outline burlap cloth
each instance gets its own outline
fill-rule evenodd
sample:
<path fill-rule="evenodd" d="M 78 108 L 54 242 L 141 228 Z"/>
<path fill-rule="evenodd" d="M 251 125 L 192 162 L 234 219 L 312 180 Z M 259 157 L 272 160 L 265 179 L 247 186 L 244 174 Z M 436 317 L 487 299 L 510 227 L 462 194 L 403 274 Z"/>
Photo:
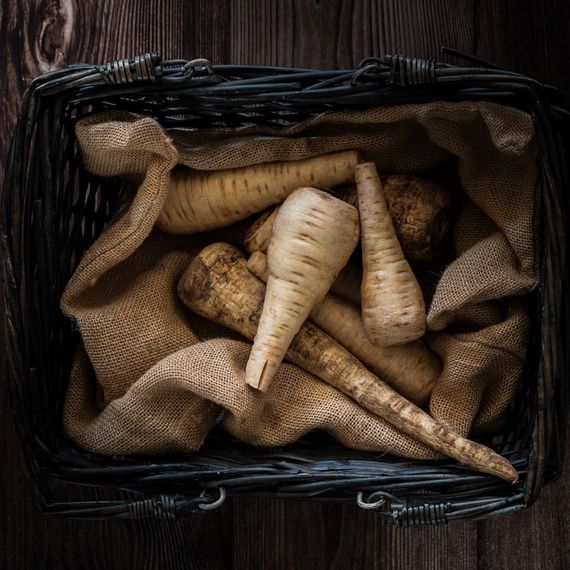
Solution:
<path fill-rule="evenodd" d="M 214 170 L 276 160 L 300 159 L 332 151 L 357 149 L 384 173 L 416 173 L 452 169 L 462 188 L 454 188 L 461 208 L 454 232 L 455 257 L 440 277 L 428 312 L 429 342 L 444 364 L 429 404 L 429 412 L 464 435 L 496 428 L 515 390 L 523 367 L 529 327 L 524 294 L 536 287 L 535 231 L 537 167 L 534 133 L 529 115 L 490 103 L 435 103 L 320 115 L 296 126 L 280 130 L 262 127 L 204 130 L 171 129 L 167 135 L 154 119 L 117 111 L 94 115 L 78 122 L 76 132 L 86 167 L 99 176 L 134 175 L 140 183 L 132 199 L 85 254 L 64 293 L 61 304 L 64 313 L 77 322 L 83 342 L 77 351 L 65 403 L 64 423 L 68 436 L 86 450 L 106 454 L 160 453 L 196 451 L 220 416 L 226 430 L 245 442 L 265 446 L 284 445 L 319 427 L 349 447 L 415 458 L 431 457 L 430 451 L 298 367 L 286 363 L 265 395 L 244 386 L 244 371 L 250 346 L 236 335 L 191 314 L 176 297 L 176 281 L 195 254 L 206 244 L 220 239 L 220 233 L 173 237 L 153 228 L 167 193 L 170 171 L 178 162 L 195 169 Z M 242 225 L 225 231 L 224 239 L 239 244 Z"/>

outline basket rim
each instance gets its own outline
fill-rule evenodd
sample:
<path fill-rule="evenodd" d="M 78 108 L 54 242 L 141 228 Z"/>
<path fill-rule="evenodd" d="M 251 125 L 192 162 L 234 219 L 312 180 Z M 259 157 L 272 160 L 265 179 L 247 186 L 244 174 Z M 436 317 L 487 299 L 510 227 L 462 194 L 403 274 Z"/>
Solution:
<path fill-rule="evenodd" d="M 21 318 L 17 305 L 20 299 L 17 262 L 18 254 L 10 238 L 15 222 L 9 207 L 24 183 L 23 164 L 29 156 L 32 133 L 43 113 L 121 97 L 188 92 L 194 98 L 223 97 L 237 101 L 271 101 L 309 108 L 310 112 L 332 106 L 342 98 L 352 98 L 350 105 L 368 105 L 381 92 L 381 104 L 401 104 L 405 101 L 478 98 L 509 104 L 525 103 L 539 128 L 544 157 L 542 168 L 559 193 L 568 183 L 568 176 L 559 163 L 563 151 L 552 133 L 570 119 L 570 104 L 560 92 L 523 75 L 503 70 L 478 58 L 449 49 L 452 55 L 463 57 L 471 66 L 463 67 L 399 55 L 365 59 L 355 70 L 323 70 L 251 66 L 213 65 L 207 60 L 161 60 L 157 54 L 147 54 L 102 65 L 78 64 L 47 73 L 33 80 L 23 99 L 18 125 L 9 156 L 1 201 L 2 213 L 3 292 L 7 310 L 5 323 L 12 406 L 17 414 L 28 399 L 23 390 L 31 372 L 25 370 Z M 34 420 L 30 419 L 19 424 L 20 438 L 26 449 L 31 472 L 35 474 L 44 509 L 53 514 L 95 517 L 105 516 L 162 517 L 203 510 L 221 498 L 187 497 L 173 490 L 169 496 L 158 494 L 143 476 L 129 478 L 137 483 L 132 486 L 113 469 L 98 468 L 93 455 L 73 448 L 64 439 L 60 449 L 63 455 L 39 442 Z M 422 497 L 420 502 L 399 499 L 386 484 L 371 488 L 362 481 L 346 487 L 363 508 L 374 508 L 394 522 L 404 525 L 416 519 L 422 524 L 488 516 L 525 507 L 533 503 L 543 485 L 559 475 L 565 434 L 551 425 L 563 424 L 567 395 L 560 382 L 544 381 L 544 364 L 539 379 L 535 427 L 527 461 L 520 461 L 521 485 L 507 493 L 503 487 L 486 485 L 488 495 L 484 501 L 480 498 L 449 502 Z M 94 486 L 93 476 L 110 481 L 110 485 L 131 488 L 139 493 L 148 488 L 155 493 L 142 500 L 125 500 L 97 506 L 55 502 L 51 495 L 50 478 Z M 220 478 L 214 486 L 206 479 L 192 489 L 195 494 L 207 489 L 224 487 L 224 494 L 263 494 L 264 490 L 228 485 L 228 478 Z M 142 473 L 155 471 L 160 462 L 150 460 L 129 462 Z M 549 367 L 557 356 L 558 373 L 567 371 L 566 354 L 550 356 Z M 455 464 L 441 468 L 448 477 L 465 477 Z M 281 489 L 286 488 L 287 468 L 276 479 Z M 319 497 L 312 487 L 301 492 L 304 498 Z M 271 496 L 294 496 L 293 492 L 275 490 Z M 563 301 L 559 313 L 568 315 L 568 302 Z M 476 481 L 490 481 L 483 475 L 474 475 Z M 555 444 L 548 443 L 548 436 L 558 435 Z M 542 283 L 541 295 L 548 294 L 548 286 Z M 556 405 L 552 401 L 555 395 L 561 396 Z M 568 343 L 564 336 L 557 344 Z M 370 490 L 370 496 L 357 495 Z M 297 468 L 306 467 L 302 460 Z"/>

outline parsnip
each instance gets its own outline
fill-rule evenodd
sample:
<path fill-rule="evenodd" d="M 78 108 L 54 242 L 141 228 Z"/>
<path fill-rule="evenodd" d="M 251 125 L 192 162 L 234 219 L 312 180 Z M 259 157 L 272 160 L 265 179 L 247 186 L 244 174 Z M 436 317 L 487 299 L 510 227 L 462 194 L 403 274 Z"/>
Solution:
<path fill-rule="evenodd" d="M 263 213 L 250 227 L 247 231 L 244 238 L 244 248 L 248 253 L 252 253 L 256 251 L 266 252 L 267 250 L 272 233 L 272 229 L 275 218 L 279 210 L 279 206 L 276 207 Z"/>
<path fill-rule="evenodd" d="M 262 164 L 235 169 L 208 172 L 177 169 L 172 174 L 169 192 L 162 211 L 156 224 L 165 231 L 176 234 L 189 234 L 225 226 L 241 220 L 272 205 L 283 202 L 294 189 L 309 185 L 328 187 L 347 182 L 353 179 L 355 166 L 359 159 L 357 151 L 345 151 L 303 160 Z"/>
<path fill-rule="evenodd" d="M 369 341 L 363 326 L 359 310 L 353 305 L 330 293 L 311 310 L 310 319 L 355 356 L 373 372 L 398 392 L 417 405 L 421 406 L 428 400 L 436 380 L 441 372 L 441 364 L 437 356 L 420 340 L 400 346 L 381 348 L 374 345 Z M 268 275 L 267 256 L 260 251 L 252 253 L 247 262 L 248 269 L 263 281 L 267 283 Z"/>
<path fill-rule="evenodd" d="M 272 233 L 272 229 L 275 218 L 279 209 L 279 205 L 273 209 L 265 212 L 253 223 L 247 231 L 244 238 L 244 248 L 250 254 L 258 251 L 266 253 Z M 362 268 L 355 262 L 351 260 L 341 269 L 337 278 L 330 288 L 333 292 L 343 298 L 355 304 L 360 304 L 360 290 L 362 275 Z"/>
<path fill-rule="evenodd" d="M 455 459 L 476 470 L 498 476 L 512 483 L 517 482 L 517 472 L 508 461 L 486 447 L 461 437 L 397 393 L 364 367 L 360 362 L 338 343 L 308 320 L 296 336 L 287 353 L 288 360 L 302 367 L 349 396 L 365 408 L 434 450 Z M 239 250 L 230 245 L 217 243 L 207 247 L 193 260 L 180 279 L 177 290 L 182 301 L 193 311 L 200 315 L 230 328 L 251 340 L 255 336 L 263 305 L 265 290 L 262 282 L 248 271 L 245 259 Z"/>
<path fill-rule="evenodd" d="M 425 305 L 421 289 L 403 253 L 392 223 L 383 194 L 380 180 L 374 163 L 362 163 L 356 166 L 355 174 L 359 203 L 362 248 L 363 274 L 361 290 L 361 300 L 363 323 L 368 336 L 372 343 L 379 346 L 389 346 L 401 344 L 420 338 L 424 334 L 426 327 Z"/>
<path fill-rule="evenodd" d="M 268 250 L 269 277 L 263 311 L 246 370 L 246 382 L 253 387 L 265 391 L 278 369 L 290 343 L 316 303 L 322 300 L 342 267 L 346 264 L 358 241 L 359 233 L 358 213 L 355 208 L 325 192 L 311 188 L 301 188 L 294 191 L 281 206 L 273 224 L 273 231 Z"/>
<path fill-rule="evenodd" d="M 381 177 L 382 188 L 395 231 L 405 256 L 409 261 L 422 263 L 431 262 L 441 255 L 450 235 L 453 219 L 451 195 L 446 189 L 432 181 L 412 175 L 389 175 Z M 334 194 L 358 208 L 358 197 L 355 185 L 351 184 L 334 189 Z"/>

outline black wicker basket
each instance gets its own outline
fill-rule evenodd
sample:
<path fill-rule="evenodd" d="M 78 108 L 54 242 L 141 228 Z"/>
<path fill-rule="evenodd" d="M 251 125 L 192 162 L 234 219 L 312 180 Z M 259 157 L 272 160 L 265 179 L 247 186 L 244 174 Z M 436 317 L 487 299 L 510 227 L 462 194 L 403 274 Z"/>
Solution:
<path fill-rule="evenodd" d="M 568 319 L 565 224 L 568 208 L 568 131 L 570 116 L 568 101 L 556 90 L 473 57 L 447 50 L 467 62 L 465 68 L 400 56 L 367 59 L 356 69 L 334 71 L 222 65 L 213 67 L 207 60 L 163 61 L 154 53 L 101 66 L 81 64 L 45 74 L 33 81 L 23 99 L 18 124 L 9 155 L 1 202 L 2 267 L 8 376 L 14 413 L 41 505 L 47 513 L 77 517 L 170 518 L 213 509 L 222 503 L 226 495 L 251 495 L 322 500 L 355 500 L 360 507 L 374 510 L 397 525 L 433 524 L 460 519 L 478 519 L 525 508 L 534 502 L 543 486 L 560 475 L 567 403 L 568 340 L 566 326 Z M 107 108 L 122 108 L 154 116 L 165 126 L 238 127 L 247 124 L 289 125 L 326 110 L 442 100 L 470 100 L 489 100 L 521 109 L 532 115 L 538 139 L 541 177 L 540 286 L 533 298 L 533 325 L 531 357 L 504 433 L 483 440 L 512 461 L 519 473 L 519 484 L 513 488 L 489 476 L 471 472 L 452 461 L 415 462 L 349 450 L 316 433 L 284 449 L 260 450 L 235 441 L 224 433 L 212 433 L 200 453 L 185 456 L 112 458 L 89 454 L 71 443 L 62 431 L 62 408 L 77 330 L 59 311 L 59 298 L 80 257 L 103 229 L 113 210 L 121 182 L 97 179 L 82 168 L 74 135 L 76 119 Z M 108 487 L 130 492 L 112 501 L 64 502 L 54 496 L 54 480 L 94 487 Z"/>

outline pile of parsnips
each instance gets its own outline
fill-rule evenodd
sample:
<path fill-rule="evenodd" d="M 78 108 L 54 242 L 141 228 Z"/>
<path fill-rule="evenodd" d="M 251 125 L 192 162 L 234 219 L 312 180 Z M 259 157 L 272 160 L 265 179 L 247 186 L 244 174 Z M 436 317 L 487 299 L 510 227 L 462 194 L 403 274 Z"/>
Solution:
<path fill-rule="evenodd" d="M 246 382 L 255 389 L 266 391 L 285 357 L 354 399 L 360 405 L 439 453 L 449 456 L 476 470 L 496 475 L 514 484 L 518 475 L 509 462 L 488 448 L 464 438 L 417 407 L 425 403 L 440 372 L 439 360 L 420 339 L 426 331 L 426 316 L 423 295 L 401 246 L 409 257 L 428 259 L 437 239 L 434 228 L 442 223 L 435 221 L 447 203 L 444 191 L 431 183 L 408 177 L 387 179 L 384 185 L 373 163 L 362 162 L 357 151 L 346 151 L 298 161 L 272 163 L 216 172 L 177 171 L 172 178 L 168 197 L 157 225 L 167 233 L 188 234 L 227 226 L 280 203 L 279 207 L 263 215 L 247 232 L 244 247 L 251 255 L 249 259 L 234 246 L 219 242 L 206 247 L 191 263 L 178 283 L 178 295 L 192 311 L 238 332 L 254 341 L 246 371 Z M 362 252 L 362 269 L 351 269 L 349 259 L 360 241 Z M 393 195 L 390 209 L 385 189 L 407 187 L 408 191 Z M 356 183 L 356 193 L 351 187 L 335 194 L 325 190 Z"/>

